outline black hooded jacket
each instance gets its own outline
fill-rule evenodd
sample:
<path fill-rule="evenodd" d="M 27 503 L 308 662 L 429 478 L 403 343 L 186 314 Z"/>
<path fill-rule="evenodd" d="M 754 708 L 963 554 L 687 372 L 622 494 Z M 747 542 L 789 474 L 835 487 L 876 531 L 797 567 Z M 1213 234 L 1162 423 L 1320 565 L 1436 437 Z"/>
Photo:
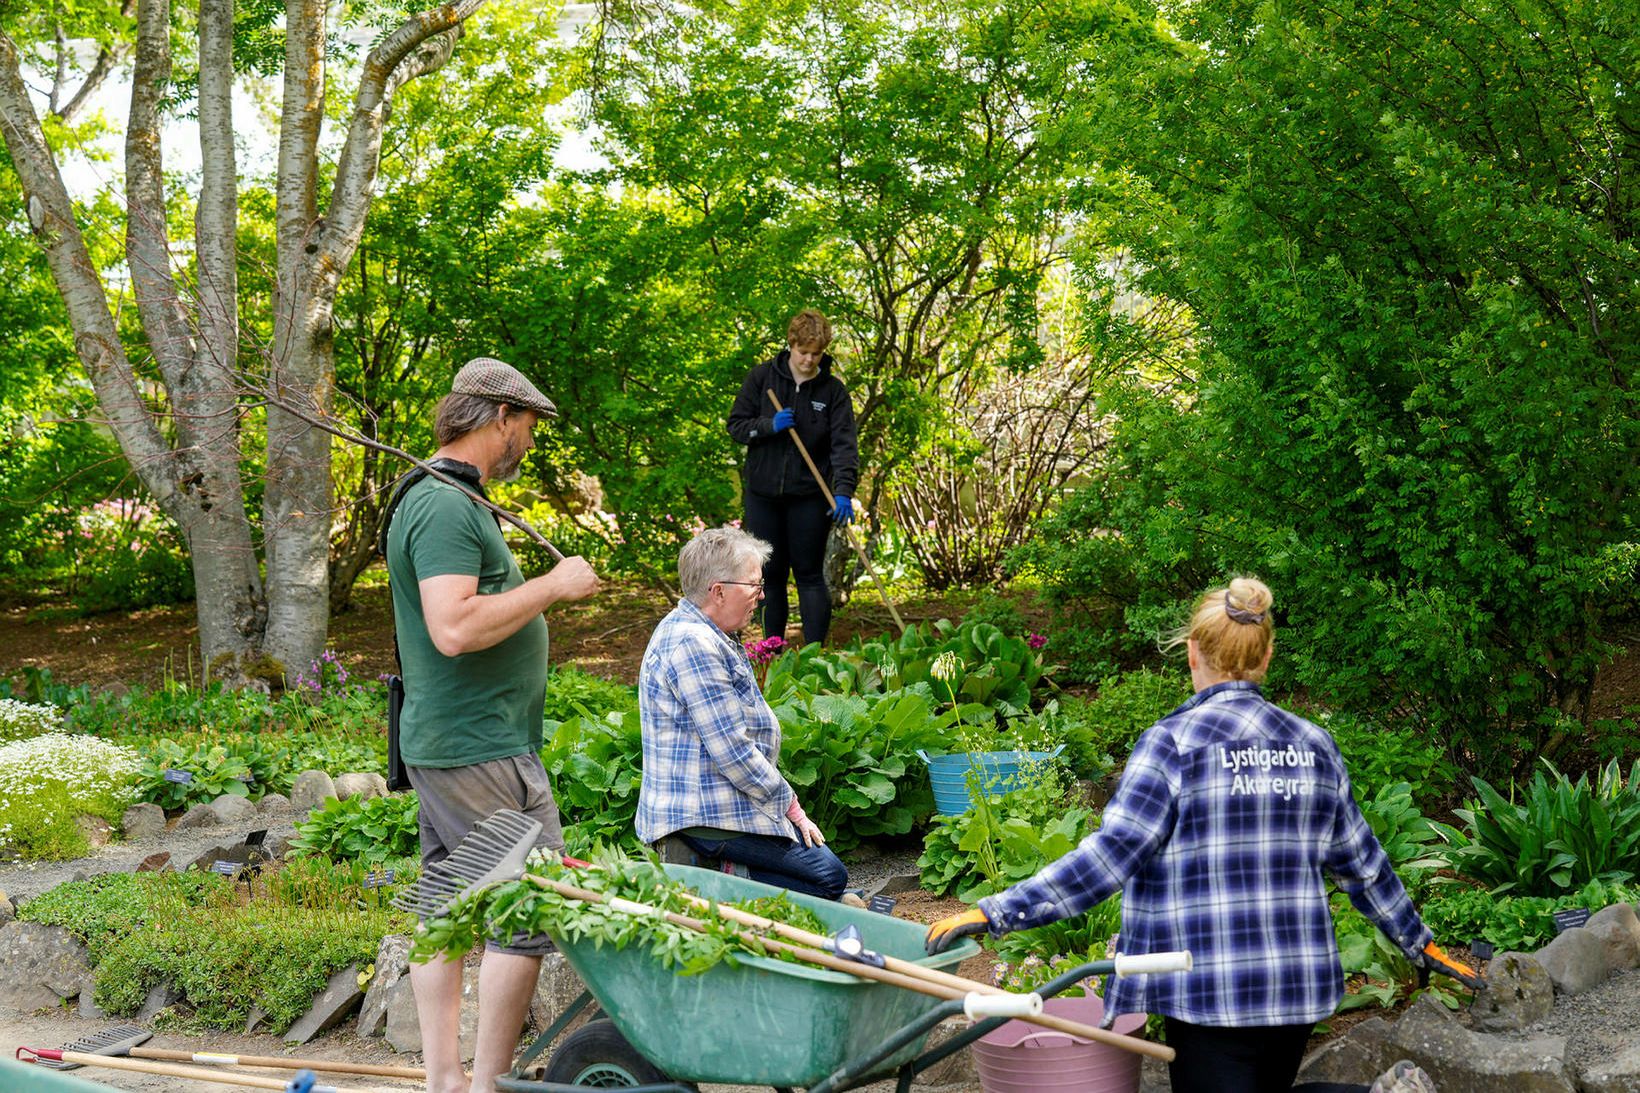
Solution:
<path fill-rule="evenodd" d="M 832 357 L 823 356 L 817 375 L 799 388 L 789 366 L 790 350 L 784 350 L 774 358 L 751 369 L 729 413 L 727 431 L 737 441 L 749 447 L 743 478 L 746 490 L 769 497 L 814 495 L 821 492 L 791 438 L 773 430 L 774 407 L 765 392 L 772 388 L 783 406 L 794 410 L 794 427 L 834 494 L 854 497 L 858 478 L 858 443 L 853 408 L 845 385 L 831 373 Z"/>

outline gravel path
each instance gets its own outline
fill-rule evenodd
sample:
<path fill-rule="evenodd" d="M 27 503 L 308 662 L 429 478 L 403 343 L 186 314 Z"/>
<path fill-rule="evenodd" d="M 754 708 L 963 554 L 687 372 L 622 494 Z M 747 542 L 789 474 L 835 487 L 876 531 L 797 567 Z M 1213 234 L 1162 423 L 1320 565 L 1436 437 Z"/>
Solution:
<path fill-rule="evenodd" d="M 170 851 L 173 867 L 183 868 L 204 852 L 218 845 L 241 842 L 252 831 L 266 829 L 270 838 L 294 836 L 295 812 L 284 810 L 275 814 L 259 815 L 255 820 L 179 832 L 168 831 L 146 839 L 113 843 L 94 851 L 90 856 L 63 862 L 22 862 L 0 865 L 0 890 L 22 903 L 62 883 L 104 873 L 134 871 L 144 858 L 159 851 Z"/>
<path fill-rule="evenodd" d="M 1500 1034 L 1520 1041 L 1547 1036 L 1566 1038 L 1566 1060 L 1579 1074 L 1592 1063 L 1608 1060 L 1640 1043 L 1640 974 L 1640 970 L 1628 970 L 1616 974 L 1597 987 L 1577 995 L 1556 995 L 1553 1011 L 1543 1020 L 1516 1033 Z"/>

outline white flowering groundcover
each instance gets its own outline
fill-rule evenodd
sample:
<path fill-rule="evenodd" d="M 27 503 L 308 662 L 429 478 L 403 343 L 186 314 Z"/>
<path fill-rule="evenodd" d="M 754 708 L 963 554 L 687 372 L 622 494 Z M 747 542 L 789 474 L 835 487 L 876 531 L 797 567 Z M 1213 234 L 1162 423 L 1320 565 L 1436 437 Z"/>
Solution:
<path fill-rule="evenodd" d="M 95 815 L 115 823 L 134 798 L 134 780 L 140 766 L 137 751 L 94 737 L 51 733 L 0 745 L 0 850 L 13 850 L 30 857 L 62 857 L 84 852 L 85 846 L 74 822 L 79 815 Z"/>
<path fill-rule="evenodd" d="M 23 740 L 47 734 L 57 729 L 63 717 L 57 707 L 49 704 L 32 704 L 9 698 L 0 698 L 0 742 Z"/>

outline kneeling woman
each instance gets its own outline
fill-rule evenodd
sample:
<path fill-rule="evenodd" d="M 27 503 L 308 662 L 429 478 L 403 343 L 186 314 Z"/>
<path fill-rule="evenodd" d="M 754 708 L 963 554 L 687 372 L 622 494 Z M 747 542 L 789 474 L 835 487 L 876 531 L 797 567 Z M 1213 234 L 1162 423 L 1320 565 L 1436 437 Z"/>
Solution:
<path fill-rule="evenodd" d="M 759 687 L 743 647 L 729 635 L 747 626 L 763 595 L 763 566 L 771 553 L 768 544 L 738 529 L 723 527 L 700 532 L 679 554 L 679 581 L 683 599 L 655 630 L 644 656 L 638 679 L 643 753 L 643 769 L 636 820 L 638 838 L 647 845 L 674 834 L 699 854 L 744 865 L 754 880 L 830 899 L 840 899 L 848 882 L 846 869 L 798 802 L 793 790 L 776 768 L 780 745 L 780 725 Z"/>
<path fill-rule="evenodd" d="M 1184 635 L 1196 695 L 1141 735 L 1097 831 L 1038 875 L 930 927 L 927 948 L 936 953 L 969 932 L 1005 933 L 1068 918 L 1123 890 L 1120 949 L 1131 954 L 1189 949 L 1195 970 L 1115 980 L 1106 996 L 1107 1014 L 1145 1012 L 1164 1016 L 1167 1042 L 1178 1052 L 1170 1073 L 1174 1093 L 1259 1093 L 1289 1090 L 1315 1022 L 1334 1014 L 1344 984 L 1322 875 L 1329 874 L 1355 905 L 1420 966 L 1472 978 L 1472 970 L 1447 960 L 1423 923 L 1351 795 L 1350 781 L 1337 746 L 1327 731 L 1267 701 L 1259 690 L 1274 651 L 1270 589 L 1245 577 L 1203 596 Z"/>

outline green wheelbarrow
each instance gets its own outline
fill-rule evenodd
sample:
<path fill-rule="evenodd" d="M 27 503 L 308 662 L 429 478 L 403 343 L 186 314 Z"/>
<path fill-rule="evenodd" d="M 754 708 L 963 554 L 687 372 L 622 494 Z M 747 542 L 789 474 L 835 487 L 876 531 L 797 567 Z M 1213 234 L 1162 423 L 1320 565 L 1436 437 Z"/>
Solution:
<path fill-rule="evenodd" d="M 559 942 L 559 949 L 587 988 L 521 1055 L 511 1074 L 497 1079 L 497 1088 L 512 1093 L 564 1093 L 586 1086 L 633 1088 L 648 1093 L 693 1093 L 693 1083 L 757 1085 L 832 1093 L 896 1075 L 902 1093 L 916 1076 L 1001 1024 L 1007 1017 L 990 1017 L 924 1053 L 927 1034 L 944 1019 L 987 1006 L 980 994 L 949 1001 L 820 967 L 746 955 L 693 976 L 676 975 L 642 950 L 598 948 L 591 942 Z M 936 969 L 949 970 L 979 950 L 969 939 L 935 957 L 924 955 L 925 926 L 793 892 L 787 898 L 811 910 L 833 932 L 856 925 L 871 950 Z M 705 898 L 735 902 L 781 894 L 781 889 L 724 873 L 670 864 L 665 871 Z M 594 1002 L 601 1015 L 567 1037 L 548 1060 L 542 1080 L 522 1077 L 572 1020 Z M 1114 963 L 1105 960 L 1067 971 L 1037 992 L 1047 998 L 1088 976 L 1113 971 Z"/>

